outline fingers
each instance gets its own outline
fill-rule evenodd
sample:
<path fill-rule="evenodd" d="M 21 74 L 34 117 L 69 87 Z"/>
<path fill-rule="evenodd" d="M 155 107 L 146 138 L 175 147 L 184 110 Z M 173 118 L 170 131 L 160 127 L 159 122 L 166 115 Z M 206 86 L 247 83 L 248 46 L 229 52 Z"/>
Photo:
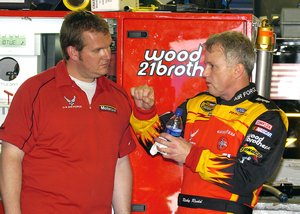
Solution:
<path fill-rule="evenodd" d="M 191 148 L 192 148 L 192 144 L 188 142 L 183 138 L 179 137 L 175 137 L 167 133 L 161 133 L 160 137 L 156 138 L 155 137 L 155 141 L 159 143 L 165 147 L 159 147 L 158 150 L 162 155 L 165 158 L 170 159 L 182 164 L 185 163 L 186 158 L 190 152 Z"/>
<path fill-rule="evenodd" d="M 141 99 L 146 97 L 148 98 L 152 98 L 153 100 L 154 96 L 154 92 L 153 88 L 146 85 L 142 85 L 144 86 L 140 86 L 131 88 L 131 94 L 134 98 Z"/>
<path fill-rule="evenodd" d="M 158 147 L 158 151 L 163 154 L 168 155 L 177 153 L 176 152 L 176 146 L 173 146 L 177 143 L 176 141 L 172 141 L 173 136 L 170 135 L 166 133 L 162 133 L 162 135 L 156 138 L 155 137 L 155 142 L 159 143 L 159 145 L 162 145 Z M 164 135 L 164 137 L 161 136 Z"/>
<path fill-rule="evenodd" d="M 136 106 L 143 109 L 150 109 L 154 104 L 154 92 L 153 88 L 146 85 L 142 85 L 144 86 L 140 86 L 131 88 L 131 95 L 134 99 Z"/>

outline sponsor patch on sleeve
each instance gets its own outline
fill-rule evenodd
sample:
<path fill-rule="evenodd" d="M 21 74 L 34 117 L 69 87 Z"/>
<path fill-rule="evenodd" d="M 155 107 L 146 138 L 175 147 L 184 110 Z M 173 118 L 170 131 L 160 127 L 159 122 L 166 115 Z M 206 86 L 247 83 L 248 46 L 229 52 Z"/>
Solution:
<path fill-rule="evenodd" d="M 272 137 L 272 133 L 263 128 L 262 128 L 258 126 L 254 126 L 253 130 L 254 130 L 263 134 L 269 137 L 270 139 Z"/>
<path fill-rule="evenodd" d="M 265 128 L 269 130 L 272 130 L 272 125 L 266 122 L 261 120 L 257 120 L 255 123 L 255 125 Z"/>
<path fill-rule="evenodd" d="M 257 149 L 255 147 L 251 146 L 243 146 L 240 150 L 241 153 L 245 153 L 245 154 L 241 160 L 239 161 L 242 163 L 246 160 L 252 159 L 257 162 L 257 161 L 263 157 L 261 153 L 257 151 Z"/>

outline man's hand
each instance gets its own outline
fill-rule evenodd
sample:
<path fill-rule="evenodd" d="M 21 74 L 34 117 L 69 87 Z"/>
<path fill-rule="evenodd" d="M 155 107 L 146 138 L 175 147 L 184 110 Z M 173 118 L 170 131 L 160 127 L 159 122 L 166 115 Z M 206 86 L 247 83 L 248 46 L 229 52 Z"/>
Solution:
<path fill-rule="evenodd" d="M 131 94 L 134 100 L 136 106 L 141 109 L 146 110 L 150 109 L 153 107 L 154 103 L 154 92 L 153 88 L 146 85 L 142 85 L 144 86 L 140 86 L 131 88 Z"/>
<path fill-rule="evenodd" d="M 181 164 L 185 164 L 186 158 L 190 152 L 192 145 L 189 141 L 188 143 L 184 138 L 179 137 L 175 137 L 167 133 L 161 133 L 160 137 L 155 138 L 154 140 L 159 143 L 167 147 L 165 148 L 161 147 L 160 149 L 158 146 L 158 149 L 162 154 L 164 158 L 173 160 Z"/>

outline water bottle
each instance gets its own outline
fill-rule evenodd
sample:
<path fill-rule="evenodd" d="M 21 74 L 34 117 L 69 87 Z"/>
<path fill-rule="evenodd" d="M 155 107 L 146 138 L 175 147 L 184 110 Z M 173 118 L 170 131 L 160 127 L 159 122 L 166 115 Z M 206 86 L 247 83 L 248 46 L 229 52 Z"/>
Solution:
<path fill-rule="evenodd" d="M 177 108 L 174 115 L 172 116 L 166 124 L 165 132 L 171 134 L 171 135 L 176 137 L 180 137 L 183 129 L 182 116 L 183 111 L 181 108 Z M 161 148 L 165 148 L 167 147 L 157 142 L 155 142 L 152 146 L 150 150 L 150 154 L 152 155 L 156 155 L 158 151 L 157 147 Z M 166 139 L 162 137 L 158 137 L 164 140 L 166 140 Z M 162 154 L 164 154 L 163 152 Z"/>
<path fill-rule="evenodd" d="M 165 132 L 171 134 L 172 136 L 179 137 L 181 136 L 181 133 L 183 129 L 183 125 L 181 115 L 182 117 L 183 110 L 181 108 L 177 108 L 174 115 L 172 116 L 166 124 L 166 127 Z"/>

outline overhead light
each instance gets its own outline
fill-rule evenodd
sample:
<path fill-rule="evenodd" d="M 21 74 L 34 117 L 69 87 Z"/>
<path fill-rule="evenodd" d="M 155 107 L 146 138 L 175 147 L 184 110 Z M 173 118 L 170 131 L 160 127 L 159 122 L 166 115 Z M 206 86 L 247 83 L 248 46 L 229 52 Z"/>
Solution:
<path fill-rule="evenodd" d="M 70 10 L 75 11 L 87 9 L 90 9 L 90 0 L 63 0 L 64 5 Z"/>
<path fill-rule="evenodd" d="M 297 138 L 288 138 L 287 137 L 285 146 L 286 148 L 289 147 L 295 147 L 295 143 L 297 140 Z"/>
<path fill-rule="evenodd" d="M 300 117 L 300 113 L 285 113 L 287 117 Z"/>

